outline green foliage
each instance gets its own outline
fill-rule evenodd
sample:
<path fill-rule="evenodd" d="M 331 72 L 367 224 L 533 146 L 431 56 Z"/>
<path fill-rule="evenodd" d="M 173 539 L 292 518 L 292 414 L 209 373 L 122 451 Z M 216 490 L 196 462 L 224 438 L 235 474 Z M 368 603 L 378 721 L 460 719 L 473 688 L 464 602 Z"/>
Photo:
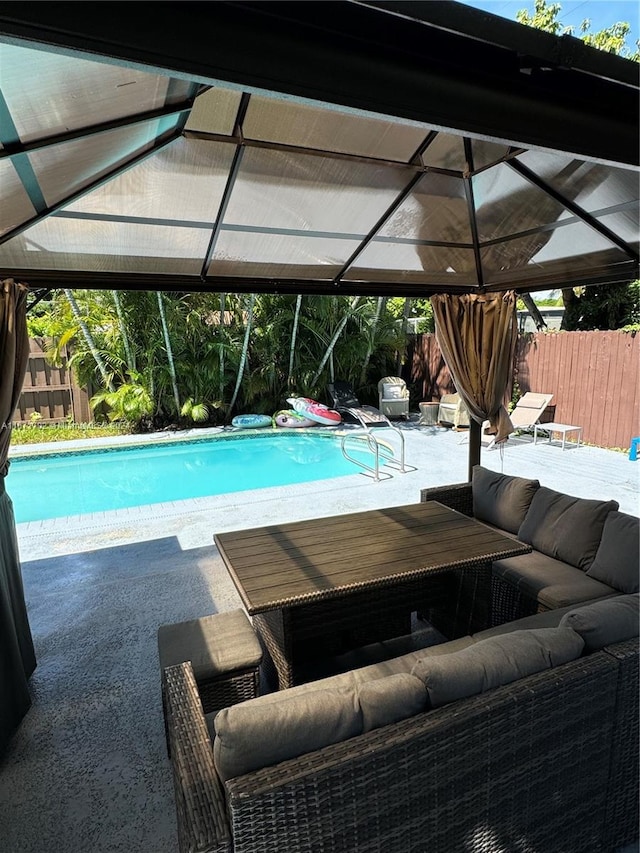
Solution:
<path fill-rule="evenodd" d="M 512 393 L 508 408 L 509 413 L 512 412 L 515 407 L 522 396 L 522 391 L 518 382 L 516 378 L 514 380 L 512 388 Z"/>
<path fill-rule="evenodd" d="M 47 358 L 60 365 L 68 347 L 71 354 L 69 363 L 81 384 L 96 389 L 90 403 L 98 413 L 105 410 L 108 419 L 147 428 L 179 423 L 215 424 L 228 420 L 234 412 L 250 411 L 270 414 L 286 405 L 286 398 L 294 393 L 326 401 L 326 385 L 334 378 L 342 378 L 357 386 L 364 402 L 376 402 L 378 377 L 394 372 L 397 353 L 404 353 L 407 340 L 400 323 L 374 298 L 304 296 L 301 300 L 290 372 L 292 334 L 298 302 L 295 295 L 256 295 L 244 369 L 233 412 L 229 408 L 239 372 L 248 316 L 246 295 L 202 293 L 163 293 L 163 306 L 180 401 L 184 401 L 177 413 L 172 380 L 156 293 L 120 291 L 116 300 L 111 292 L 73 291 L 81 317 L 91 336 L 95 351 L 91 351 L 65 296 L 54 295 L 44 306 L 33 329 L 51 336 Z M 108 389 L 96 364 L 97 352 L 114 387 Z M 431 313 L 427 299 L 416 310 Z M 314 381 L 322 362 L 325 367 Z M 219 312 L 224 301 L 224 316 Z"/>
<path fill-rule="evenodd" d="M 118 436 L 131 432 L 120 424 L 102 425 L 90 423 L 74 423 L 52 424 L 30 423 L 28 424 L 13 424 L 11 439 L 11 445 L 24 445 L 91 438 Z"/>
<path fill-rule="evenodd" d="M 598 49 L 608 52 L 636 61 L 640 61 L 640 52 L 637 41 L 635 50 L 630 49 L 625 43 L 630 31 L 630 25 L 626 22 L 618 22 L 605 29 L 593 34 L 588 32 L 590 28 L 590 20 L 583 21 L 581 26 L 582 40 L 587 44 Z"/>
<path fill-rule="evenodd" d="M 640 60 L 640 42 L 635 42 L 635 49 L 629 48 L 626 43 L 630 30 L 630 24 L 625 22 L 614 23 L 609 27 L 595 33 L 590 33 L 591 23 L 590 19 L 583 19 L 580 28 L 580 39 L 590 46 L 639 62 Z M 533 13 L 524 9 L 517 12 L 516 17 L 519 22 L 550 33 L 554 35 L 574 35 L 574 27 L 564 27 L 558 20 L 562 7 L 560 3 L 547 4 L 546 0 L 535 0 Z"/>
<path fill-rule="evenodd" d="M 429 298 L 411 298 L 410 303 L 409 318 L 420 318 L 416 331 L 419 334 L 434 332 L 435 328 L 431 303 Z M 390 315 L 398 320 L 402 320 L 404 315 L 406 299 L 405 297 L 393 297 L 388 299 L 387 308 Z"/>
<path fill-rule="evenodd" d="M 61 296 L 61 291 L 54 291 L 27 312 L 27 330 L 30 338 L 47 339 L 57 338 L 70 327 L 71 312 L 67 303 Z"/>
<path fill-rule="evenodd" d="M 546 0 L 535 0 L 533 13 L 531 14 L 525 9 L 521 10 L 516 13 L 517 20 L 521 23 L 550 33 L 554 35 L 570 34 L 572 28 L 568 27 L 563 27 L 557 19 L 561 9 L 561 3 L 554 3 L 547 5 Z"/>
<path fill-rule="evenodd" d="M 93 396 L 90 401 L 90 405 L 93 411 L 103 403 L 108 407 L 107 416 L 110 421 L 123 421 L 130 424 L 136 424 L 153 413 L 153 400 L 144 386 L 133 382 L 122 383 L 115 391 L 102 391 Z"/>
<path fill-rule="evenodd" d="M 558 295 L 557 297 L 549 297 L 535 300 L 536 304 L 540 307 L 562 307 L 563 303 L 562 296 Z"/>
<path fill-rule="evenodd" d="M 640 283 L 636 281 L 629 284 L 613 284 L 598 286 L 563 289 L 565 309 L 562 325 L 564 331 L 593 330 L 609 330 L 620 329 L 640 323 Z"/>
<path fill-rule="evenodd" d="M 640 324 L 640 279 L 637 279 L 628 286 L 629 304 L 627 325 L 636 325 Z"/>
<path fill-rule="evenodd" d="M 190 419 L 195 423 L 204 423 L 208 421 L 209 417 L 209 409 L 207 405 L 203 403 L 195 403 L 192 398 L 188 398 L 183 405 L 181 409 L 181 415 Z"/>

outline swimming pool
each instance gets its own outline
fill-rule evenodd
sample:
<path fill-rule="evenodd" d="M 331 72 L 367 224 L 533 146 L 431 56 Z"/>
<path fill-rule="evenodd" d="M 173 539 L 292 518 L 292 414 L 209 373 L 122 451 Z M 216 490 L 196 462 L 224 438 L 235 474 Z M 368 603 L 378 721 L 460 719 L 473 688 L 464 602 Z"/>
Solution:
<path fill-rule="evenodd" d="M 313 481 L 357 473 L 362 469 L 342 456 L 340 437 L 333 435 L 275 431 L 268 434 L 223 436 L 182 441 L 163 440 L 152 444 L 12 458 L 6 485 L 14 506 L 17 523 L 102 511 Z"/>

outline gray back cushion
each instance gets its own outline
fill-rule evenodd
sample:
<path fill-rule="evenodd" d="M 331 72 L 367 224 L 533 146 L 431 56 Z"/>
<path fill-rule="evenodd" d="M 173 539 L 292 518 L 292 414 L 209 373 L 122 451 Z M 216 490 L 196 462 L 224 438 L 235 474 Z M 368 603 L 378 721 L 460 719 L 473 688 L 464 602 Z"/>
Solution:
<path fill-rule="evenodd" d="M 518 539 L 533 546 L 537 551 L 586 571 L 592 564 L 599 546 L 605 522 L 609 513 L 620 508 L 616 501 L 601 501 L 579 498 L 564 494 L 545 487 L 540 487 L 535 494 L 525 518 L 518 532 Z"/>
<path fill-rule="evenodd" d="M 639 589 L 640 561 L 640 518 L 619 512 L 615 511 L 609 513 L 605 522 L 601 541 L 594 560 L 587 572 L 588 575 L 625 593 L 637 593 Z"/>
<path fill-rule="evenodd" d="M 315 690 L 291 695 L 288 690 L 273 694 L 273 701 L 249 700 L 222 710 L 215 716 L 214 760 L 219 777 L 225 780 L 311 752 L 416 714 L 425 709 L 427 698 L 424 683 L 408 673 L 398 673 L 385 678 L 357 685 Z"/>
<path fill-rule="evenodd" d="M 582 637 L 587 651 L 596 651 L 606 646 L 638 637 L 640 621 L 640 595 L 635 594 L 614 597 L 577 608 L 562 616 L 560 626 L 570 627 Z"/>
<path fill-rule="evenodd" d="M 436 708 L 453 701 L 482 693 L 488 690 L 575 659 L 581 655 L 584 645 L 582 638 L 574 631 L 567 627 L 558 627 L 517 631 L 479 641 L 473 645 L 455 653 L 426 659 L 415 664 L 412 672 L 424 681 L 432 708 Z"/>
<path fill-rule="evenodd" d="M 540 485 L 539 481 L 497 473 L 479 466 L 474 466 L 472 473 L 473 516 L 477 519 L 517 535 L 521 524 L 524 519 L 533 498 Z"/>

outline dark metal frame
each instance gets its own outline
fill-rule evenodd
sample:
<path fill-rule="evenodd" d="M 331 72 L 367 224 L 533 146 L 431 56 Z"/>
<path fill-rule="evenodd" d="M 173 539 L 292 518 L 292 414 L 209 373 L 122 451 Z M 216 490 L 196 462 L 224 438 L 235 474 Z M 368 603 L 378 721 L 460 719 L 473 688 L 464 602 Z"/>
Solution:
<path fill-rule="evenodd" d="M 215 223 L 189 223 L 212 231 L 199 276 L 172 276 L 165 282 L 156 275 L 87 272 L 77 273 L 14 269 L 9 274 L 47 288 L 77 285 L 89 288 L 297 293 L 420 296 L 481 290 L 484 286 L 480 250 L 497 241 L 478 242 L 471 179 L 475 173 L 470 139 L 464 139 L 466 165 L 463 177 L 469 209 L 478 284 L 471 286 L 444 282 L 344 280 L 345 274 L 425 172 L 462 176 L 460 172 L 426 166 L 421 156 L 442 129 L 463 130 L 512 145 L 501 159 L 618 247 L 629 260 L 562 281 L 564 286 L 626 282 L 637 276 L 638 252 L 514 159 L 524 146 L 541 146 L 624 166 L 638 164 L 639 138 L 637 69 L 627 60 L 586 47 L 579 39 L 556 37 L 447 0 L 426 2 L 285 2 L 156 3 L 152 17 L 142 2 L 127 3 L 125 29 L 121 15 L 92 17 L 77 3 L 14 4 L 0 13 L 0 40 L 37 45 L 106 62 L 126 62 L 177 79 L 195 80 L 193 94 L 220 81 L 243 87 L 243 94 L 232 136 L 183 131 L 193 99 L 166 108 L 43 140 L 34 145 L 17 145 L 14 132 L 4 139 L 6 155 L 19 162 L 29 150 L 163 116 L 177 115 L 174 127 L 152 148 L 52 206 L 46 206 L 34 175 L 25 178 L 37 215 L 0 238 L 2 244 L 48 215 L 77 216 L 61 209 L 182 135 L 235 144 L 236 154 Z M 207 274 L 245 145 L 328 157 L 329 152 L 244 138 L 242 122 L 253 92 L 275 91 L 325 105 L 347 107 L 372 114 L 425 121 L 433 128 L 407 164 L 341 153 L 335 157 L 360 162 L 385 163 L 414 174 L 368 235 L 331 235 L 357 239 L 357 246 L 337 273 L 324 279 L 218 276 Z M 492 285 L 492 289 L 543 290 L 558 284 L 556 275 L 523 284 Z M 524 235 L 514 234 L 500 238 L 503 242 Z M 550 229 L 546 224 L 525 234 Z M 213 32 L 217 49 L 210 49 Z M 386 237 L 385 242 L 406 242 Z"/>
<path fill-rule="evenodd" d="M 127 2 L 125 15 L 91 14 L 88 9 L 71 2 L 5 5 L 0 16 L 0 35 L 117 62 L 128 61 L 147 69 L 210 84 L 225 80 L 249 91 L 278 91 L 306 99 L 420 121 L 429 116 L 434 127 L 455 129 L 528 146 L 541 146 L 615 163 L 638 164 L 638 84 L 636 68 L 624 59 L 590 49 L 573 37 L 558 38 L 449 1 L 404 3 L 316 2 L 273 2 L 156 3 L 150 15 L 147 2 Z"/>

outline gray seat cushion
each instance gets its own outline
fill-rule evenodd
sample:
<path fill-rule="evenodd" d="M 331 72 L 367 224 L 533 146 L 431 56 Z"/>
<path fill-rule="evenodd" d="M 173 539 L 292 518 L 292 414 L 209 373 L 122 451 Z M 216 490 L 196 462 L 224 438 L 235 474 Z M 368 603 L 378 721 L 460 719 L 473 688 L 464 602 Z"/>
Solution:
<path fill-rule="evenodd" d="M 535 494 L 525 518 L 518 532 L 518 538 L 540 552 L 586 571 L 592 564 L 599 546 L 606 518 L 610 512 L 619 509 L 617 501 L 602 501 L 583 499 L 564 494 L 541 486 Z"/>
<path fill-rule="evenodd" d="M 160 626 L 158 630 L 158 646 L 161 669 L 185 661 L 191 661 L 196 681 L 207 680 L 224 674 L 259 666 L 262 659 L 262 648 L 251 623 L 243 610 L 238 609 L 219 613 L 188 621 Z"/>
<path fill-rule="evenodd" d="M 219 777 L 225 780 L 311 752 L 416 714 L 426 708 L 427 696 L 423 682 L 407 672 L 362 684 L 326 689 L 320 689 L 292 695 L 290 691 L 283 691 L 259 698 L 267 701 L 249 700 L 222 710 L 215 717 L 214 760 Z"/>
<path fill-rule="evenodd" d="M 525 595 L 539 602 L 548 609 L 554 609 L 565 606 L 615 595 L 618 591 L 586 574 L 579 569 L 534 550 L 532 553 L 493 562 L 492 569 L 495 576 L 510 583 Z"/>
<path fill-rule="evenodd" d="M 436 708 L 453 701 L 471 696 L 575 659 L 581 655 L 584 645 L 582 638 L 574 631 L 566 627 L 558 627 L 516 631 L 506 635 L 488 638 L 455 653 L 424 659 L 415 665 L 412 672 L 425 682 L 431 708 Z"/>
<path fill-rule="evenodd" d="M 639 592 L 640 558 L 640 518 L 616 511 L 609 513 L 605 522 L 601 541 L 594 560 L 586 574 L 627 594 Z"/>
<path fill-rule="evenodd" d="M 525 617 L 480 631 L 473 635 L 474 642 L 480 641 L 496 636 L 512 633 L 519 630 L 524 630 L 540 628 L 550 628 L 559 626 L 562 618 L 565 614 L 574 611 L 576 608 L 575 604 L 553 610 L 545 610 L 530 616 Z"/>
<path fill-rule="evenodd" d="M 440 644 L 417 650 L 399 656 L 381 660 L 356 668 L 293 687 L 287 690 L 287 695 L 299 695 L 316 690 L 358 685 L 399 673 L 410 673 L 415 663 L 419 658 L 427 656 L 437 656 L 461 649 L 473 644 L 472 636 L 466 636 Z M 265 694 L 250 701 L 256 703 L 269 702 L 274 694 Z"/>
<path fill-rule="evenodd" d="M 477 465 L 472 470 L 472 488 L 473 514 L 475 518 L 514 534 L 517 533 L 526 515 L 534 495 L 540 486 L 539 481 L 497 473 Z"/>
<path fill-rule="evenodd" d="M 596 602 L 570 611 L 562 617 L 561 625 L 573 628 L 584 639 L 586 651 L 596 651 L 609 645 L 638 637 L 640 624 L 640 596 L 636 594 L 619 596 L 603 601 Z"/>

